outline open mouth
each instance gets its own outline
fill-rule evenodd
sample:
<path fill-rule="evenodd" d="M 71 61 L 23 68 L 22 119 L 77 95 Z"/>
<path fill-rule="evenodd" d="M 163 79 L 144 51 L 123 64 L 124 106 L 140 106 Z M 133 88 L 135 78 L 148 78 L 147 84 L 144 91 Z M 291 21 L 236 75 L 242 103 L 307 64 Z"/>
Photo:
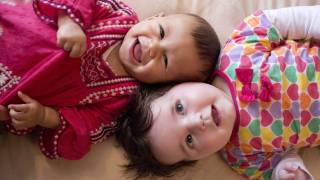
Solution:
<path fill-rule="evenodd" d="M 216 126 L 219 126 L 221 122 L 221 120 L 218 112 L 214 105 L 212 105 L 211 108 L 211 113 L 214 123 L 215 121 Z"/>
<path fill-rule="evenodd" d="M 139 39 L 136 39 L 135 43 L 134 43 L 132 51 L 133 57 L 137 63 L 141 63 L 142 62 L 141 58 L 142 60 L 142 54 L 141 45 Z"/>

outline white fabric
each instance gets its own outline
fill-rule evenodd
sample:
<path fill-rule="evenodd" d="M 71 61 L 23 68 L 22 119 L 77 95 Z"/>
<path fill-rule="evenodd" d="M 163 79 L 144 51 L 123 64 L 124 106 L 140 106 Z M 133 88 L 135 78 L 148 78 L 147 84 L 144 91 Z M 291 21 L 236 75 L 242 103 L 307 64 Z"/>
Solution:
<path fill-rule="evenodd" d="M 278 9 L 264 10 L 264 12 L 271 22 L 279 31 L 283 38 L 287 39 L 308 39 L 312 38 L 320 40 L 320 6 L 297 6 L 299 7 L 282 8 Z"/>
<path fill-rule="evenodd" d="M 295 165 L 303 171 L 308 175 L 307 180 L 314 180 L 314 178 L 308 170 L 304 164 L 303 160 L 301 158 L 298 154 L 297 151 L 294 151 L 287 153 L 281 160 L 274 170 L 273 169 L 272 180 L 280 180 L 279 176 L 280 174 L 281 168 L 280 162 L 283 165 L 287 163 L 290 163 Z"/>

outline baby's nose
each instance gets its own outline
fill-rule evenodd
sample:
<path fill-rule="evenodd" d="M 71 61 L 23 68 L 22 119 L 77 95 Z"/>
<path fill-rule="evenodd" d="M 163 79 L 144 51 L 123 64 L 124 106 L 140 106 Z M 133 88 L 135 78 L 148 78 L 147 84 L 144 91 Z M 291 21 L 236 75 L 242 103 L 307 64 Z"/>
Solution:
<path fill-rule="evenodd" d="M 201 114 L 202 113 L 194 113 L 192 117 L 191 117 L 189 121 L 190 121 L 190 124 L 189 124 L 191 128 L 199 129 L 201 130 L 205 129 L 204 119 L 203 118 Z"/>
<path fill-rule="evenodd" d="M 160 55 L 163 51 L 163 47 L 161 45 L 160 41 L 156 39 L 153 39 L 149 45 L 149 54 L 150 58 L 154 58 Z"/>

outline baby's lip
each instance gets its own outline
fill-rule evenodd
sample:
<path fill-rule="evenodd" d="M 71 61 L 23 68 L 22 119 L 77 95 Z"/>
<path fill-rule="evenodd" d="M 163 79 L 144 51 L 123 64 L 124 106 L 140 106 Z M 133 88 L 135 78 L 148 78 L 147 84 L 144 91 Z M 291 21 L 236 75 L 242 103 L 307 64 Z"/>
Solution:
<path fill-rule="evenodd" d="M 142 54 L 141 45 L 139 39 L 137 38 L 134 43 L 132 50 L 133 57 L 135 61 L 139 64 L 141 63 Z"/>
<path fill-rule="evenodd" d="M 134 64 L 139 64 L 139 63 L 136 59 L 134 53 L 134 49 L 137 42 L 137 39 L 135 39 L 130 46 L 129 50 L 130 62 Z"/>
<path fill-rule="evenodd" d="M 214 105 L 211 105 L 211 115 L 213 120 L 217 127 L 220 125 L 221 121 L 218 110 L 216 108 Z"/>

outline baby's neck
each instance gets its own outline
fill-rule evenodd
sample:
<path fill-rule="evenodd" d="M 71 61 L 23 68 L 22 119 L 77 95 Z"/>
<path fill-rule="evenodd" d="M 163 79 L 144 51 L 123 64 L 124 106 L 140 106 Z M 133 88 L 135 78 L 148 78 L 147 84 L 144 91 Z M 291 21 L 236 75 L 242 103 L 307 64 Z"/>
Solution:
<path fill-rule="evenodd" d="M 102 57 L 103 59 L 107 64 L 115 75 L 120 76 L 127 76 L 129 75 L 125 69 L 124 68 L 120 60 L 119 54 L 119 50 L 121 45 L 121 43 L 118 43 L 110 47 L 107 51 L 103 53 Z"/>

